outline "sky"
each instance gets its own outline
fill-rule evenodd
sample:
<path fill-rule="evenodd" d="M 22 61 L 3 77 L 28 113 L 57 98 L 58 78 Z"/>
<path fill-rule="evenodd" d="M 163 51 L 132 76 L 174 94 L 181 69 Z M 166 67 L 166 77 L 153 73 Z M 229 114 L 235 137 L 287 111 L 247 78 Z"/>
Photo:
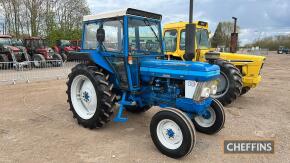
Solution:
<path fill-rule="evenodd" d="M 232 21 L 233 16 L 238 18 L 238 24 L 241 29 L 239 34 L 239 38 L 242 44 L 243 45 L 262 38 L 264 37 L 276 35 L 290 35 L 290 0 L 194 0 L 194 14 L 193 16 L 194 20 L 201 20 L 209 22 L 211 32 L 214 33 L 214 32 L 219 21 Z M 108 12 L 120 9 L 129 8 L 129 7 L 158 13 L 163 15 L 162 24 L 181 21 L 188 21 L 189 4 L 189 0 L 87 0 L 89 6 L 92 14 L 95 14 L 103 12 Z"/>

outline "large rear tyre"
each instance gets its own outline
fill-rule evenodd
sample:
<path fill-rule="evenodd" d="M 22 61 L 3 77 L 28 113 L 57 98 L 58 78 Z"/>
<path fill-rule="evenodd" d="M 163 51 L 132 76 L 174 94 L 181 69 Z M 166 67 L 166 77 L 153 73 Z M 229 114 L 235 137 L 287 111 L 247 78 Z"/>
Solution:
<path fill-rule="evenodd" d="M 33 57 L 33 63 L 36 68 L 40 68 L 45 66 L 46 62 L 45 64 L 45 59 L 43 55 L 39 54 L 34 54 Z"/>
<path fill-rule="evenodd" d="M 213 100 L 210 106 L 207 110 L 206 114 L 201 116 L 194 116 L 192 119 L 192 121 L 197 131 L 207 134 L 213 134 L 217 133 L 223 128 L 225 121 L 225 115 L 224 110 L 222 105 L 218 100 L 214 99 Z"/>
<path fill-rule="evenodd" d="M 105 76 L 106 74 L 99 71 L 97 67 L 93 66 L 89 66 L 82 64 L 80 64 L 73 68 L 71 73 L 69 75 L 69 81 L 67 82 L 68 90 L 67 88 L 68 102 L 70 106 L 70 109 L 73 113 L 73 117 L 76 118 L 79 124 L 86 128 L 90 128 L 90 129 L 103 127 L 102 126 L 110 121 L 110 117 L 112 116 L 113 112 L 113 107 L 115 103 L 115 94 L 112 93 L 113 84 L 110 84 L 107 77 Z"/>
<path fill-rule="evenodd" d="M 195 145 L 196 141 L 196 135 L 194 127 L 191 121 L 186 118 L 185 117 L 184 113 L 178 112 L 173 109 L 169 109 L 160 111 L 153 116 L 150 125 L 150 131 L 152 140 L 155 145 L 160 152 L 170 157 L 175 158 L 179 158 L 185 156 L 190 153 Z"/>
<path fill-rule="evenodd" d="M 242 96 L 243 95 L 247 93 L 251 88 L 249 87 L 243 87 L 240 95 Z"/>
<path fill-rule="evenodd" d="M 216 60 L 215 64 L 219 65 L 220 67 L 221 74 L 219 78 L 218 77 L 219 82 L 217 91 L 216 95 L 213 95 L 212 97 L 217 99 L 225 106 L 231 103 L 241 94 L 242 86 L 243 86 L 242 81 L 242 76 L 238 68 L 237 68 L 232 64 L 224 60 Z"/>
<path fill-rule="evenodd" d="M 9 60 L 6 54 L 0 54 L 0 70 L 3 69 L 8 69 L 9 67 L 9 62 L 8 64 Z"/>

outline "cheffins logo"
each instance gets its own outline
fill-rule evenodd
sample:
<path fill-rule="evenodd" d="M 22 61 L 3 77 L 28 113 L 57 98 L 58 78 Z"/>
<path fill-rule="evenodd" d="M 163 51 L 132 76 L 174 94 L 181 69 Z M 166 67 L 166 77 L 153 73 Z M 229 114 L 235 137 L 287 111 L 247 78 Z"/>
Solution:
<path fill-rule="evenodd" d="M 274 141 L 272 140 L 224 140 L 224 153 L 228 154 L 229 153 L 252 153 L 257 154 L 262 153 L 260 154 L 270 153 L 274 154 Z"/>

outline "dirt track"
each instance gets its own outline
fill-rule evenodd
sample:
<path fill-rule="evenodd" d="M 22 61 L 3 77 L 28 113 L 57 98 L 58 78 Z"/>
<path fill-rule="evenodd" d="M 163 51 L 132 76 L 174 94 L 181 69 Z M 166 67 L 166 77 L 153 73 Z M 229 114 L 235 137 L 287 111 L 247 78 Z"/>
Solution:
<path fill-rule="evenodd" d="M 290 96 L 290 56 L 280 55 L 269 55 L 262 73 L 264 78 L 260 86 L 241 97 L 234 103 L 230 106 L 226 108 L 226 121 L 225 128 L 217 135 L 207 135 L 198 133 L 196 146 L 190 155 L 179 160 L 175 160 L 162 155 L 155 147 L 151 140 L 148 126 L 153 115 L 158 109 L 153 109 L 141 115 L 135 115 L 127 113 L 129 121 L 124 124 L 111 122 L 102 129 L 92 130 L 83 128 L 72 118 L 72 114 L 68 109 L 67 98 L 65 93 L 66 87 L 64 80 L 59 80 L 44 82 L 6 86 L 0 86 L 0 110 L 1 114 L 0 121 L 0 162 L 118 162 L 230 162 L 290 162 L 290 108 L 289 104 Z M 223 154 L 222 143 L 226 139 L 275 139 L 275 154 L 262 155 L 252 154 Z"/>

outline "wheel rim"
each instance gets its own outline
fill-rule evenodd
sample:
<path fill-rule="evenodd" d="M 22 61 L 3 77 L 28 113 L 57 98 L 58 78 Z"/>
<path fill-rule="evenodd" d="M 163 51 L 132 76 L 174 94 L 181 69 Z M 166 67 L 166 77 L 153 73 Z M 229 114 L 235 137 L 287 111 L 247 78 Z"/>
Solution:
<path fill-rule="evenodd" d="M 88 119 L 92 118 L 96 111 L 97 105 L 97 98 L 95 89 L 91 81 L 87 77 L 83 75 L 79 75 L 74 78 L 71 87 L 71 98 L 74 109 L 79 116 L 83 119 Z"/>
<path fill-rule="evenodd" d="M 206 127 L 205 128 L 213 126 L 216 120 L 216 116 L 215 112 L 212 107 L 210 107 L 207 109 L 207 113 L 206 114 L 208 115 L 203 115 L 194 117 L 195 122 L 200 126 L 202 127 Z"/>
<path fill-rule="evenodd" d="M 227 76 L 226 76 L 224 72 L 221 72 L 221 73 L 218 79 L 217 79 L 219 84 L 217 86 L 217 92 L 214 96 L 213 94 L 212 97 L 217 98 L 224 96 L 228 91 L 229 89 L 229 80 Z"/>
<path fill-rule="evenodd" d="M 173 121 L 169 119 L 163 119 L 158 123 L 156 131 L 157 131 L 157 136 L 162 145 L 169 149 L 173 149 L 172 150 L 176 149 L 180 147 L 183 141 L 183 135 L 181 130 L 179 126 Z"/>
<path fill-rule="evenodd" d="M 37 67 L 39 67 L 41 63 L 40 59 L 35 58 L 34 61 L 34 65 Z"/>

